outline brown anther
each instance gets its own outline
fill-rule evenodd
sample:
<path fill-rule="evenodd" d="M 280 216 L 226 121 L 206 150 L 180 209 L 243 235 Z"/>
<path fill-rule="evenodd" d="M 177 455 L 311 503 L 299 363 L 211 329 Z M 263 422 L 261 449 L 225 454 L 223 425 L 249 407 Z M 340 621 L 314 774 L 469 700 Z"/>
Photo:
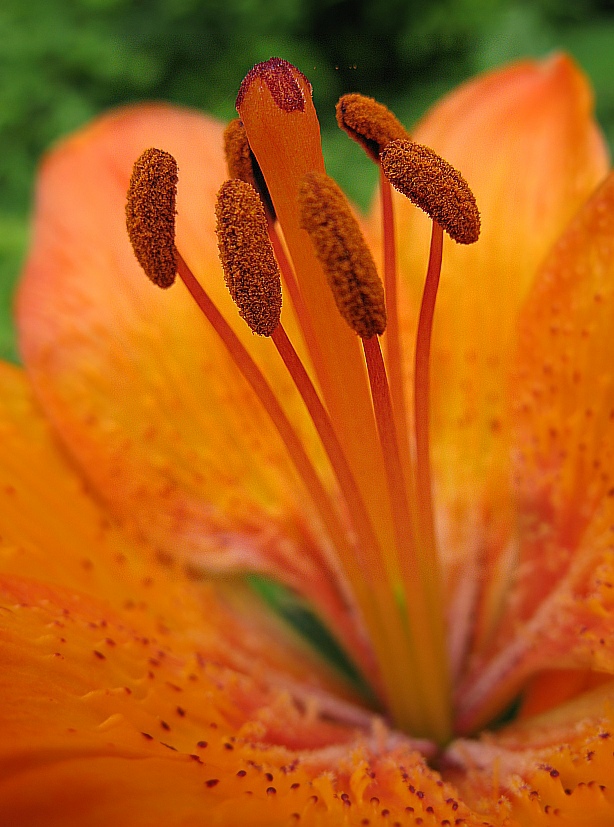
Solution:
<path fill-rule="evenodd" d="M 224 148 L 228 172 L 231 179 L 239 179 L 248 183 L 258 192 L 271 219 L 275 220 L 275 210 L 260 167 L 249 145 L 245 128 L 241 120 L 237 118 L 230 121 L 224 132 Z"/>
<path fill-rule="evenodd" d="M 173 156 L 162 150 L 151 148 L 144 151 L 134 165 L 127 196 L 126 211 L 126 224 L 129 236 L 136 258 L 146 274 L 154 284 L 162 288 L 167 288 L 173 285 L 176 275 L 175 228 L 177 180 L 177 164 Z"/>
<path fill-rule="evenodd" d="M 380 158 L 383 170 L 393 186 L 429 215 L 435 221 L 458 243 L 469 244 L 477 241 L 480 231 L 480 216 L 474 196 L 467 183 L 458 171 L 428 147 L 406 140 L 392 141 L 382 153 Z"/>
<path fill-rule="evenodd" d="M 247 74 L 241 84 L 236 101 L 236 108 L 240 109 L 247 90 L 256 79 L 264 82 L 278 107 L 287 112 L 304 111 L 305 102 L 299 79 L 303 81 L 311 93 L 311 85 L 305 76 L 289 62 L 280 58 L 274 57 L 266 61 L 255 65 Z"/>
<path fill-rule="evenodd" d="M 269 237 L 264 207 L 256 190 L 249 184 L 241 180 L 235 179 L 224 182 L 218 194 L 216 207 L 218 248 L 227 286 L 240 314 L 254 333 L 270 337 L 279 323 L 282 303 L 280 274 Z"/>
<path fill-rule="evenodd" d="M 377 273 L 373 259 L 355 218 L 343 193 L 335 181 L 323 173 L 311 172 L 304 176 L 299 189 L 299 198 L 301 225 L 309 234 L 332 291 L 339 311 L 350 327 L 360 336 L 366 339 L 384 332 L 386 325 L 386 315 L 383 287 Z"/>
<path fill-rule="evenodd" d="M 252 157 L 244 125 L 238 117 L 229 122 L 224 132 L 224 149 L 229 178 L 243 180 L 256 188 L 253 170 Z"/>
<path fill-rule="evenodd" d="M 405 139 L 409 140 L 409 135 L 403 126 L 393 113 L 384 105 L 371 98 L 355 93 L 343 95 L 337 103 L 336 112 L 338 125 L 354 140 L 361 145 L 374 161 L 379 162 L 380 153 L 391 141 Z"/>

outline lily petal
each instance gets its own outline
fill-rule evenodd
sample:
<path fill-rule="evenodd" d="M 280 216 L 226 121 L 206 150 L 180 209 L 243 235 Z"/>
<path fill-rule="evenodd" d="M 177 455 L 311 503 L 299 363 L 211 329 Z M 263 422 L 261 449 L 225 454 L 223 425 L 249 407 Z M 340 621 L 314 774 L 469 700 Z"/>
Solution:
<path fill-rule="evenodd" d="M 583 75 L 568 57 L 556 55 L 542 62 L 524 61 L 469 82 L 440 102 L 416 129 L 414 140 L 430 146 L 463 174 L 474 193 L 483 218 L 480 241 L 468 248 L 446 240 L 432 348 L 432 443 L 443 550 L 448 560 L 450 580 L 459 595 L 470 580 L 478 582 L 482 571 L 496 572 L 478 610 L 476 639 L 488 634 L 505 572 L 503 554 L 507 549 L 513 523 L 509 479 L 510 422 L 507 407 L 507 373 L 514 344 L 516 318 L 540 262 L 574 213 L 607 172 L 607 154 L 593 117 L 592 95 Z M 402 198 L 396 199 L 401 270 L 411 297 L 403 319 L 408 354 L 412 354 L 414 308 L 418 306 L 428 255 L 429 221 Z"/>
<path fill-rule="evenodd" d="M 449 764 L 446 775 L 457 783 L 466 801 L 479 807 L 486 817 L 510 818 L 510 823 L 530 826 L 560 823 L 601 827 L 609 827 L 614 817 L 614 791 L 611 784 L 612 739 L 614 730 L 611 701 L 612 682 L 602 689 L 529 721 L 516 723 L 494 734 L 485 735 L 477 741 L 460 740 L 451 746 L 445 759 Z"/>
<path fill-rule="evenodd" d="M 51 429 L 35 403 L 22 370 L 0 362 L 0 430 L 3 448 L 0 464 L 0 567 L 3 577 L 19 579 L 37 577 L 40 585 L 30 585 L 36 595 L 55 588 L 104 600 L 110 612 L 132 618 L 131 625 L 150 624 L 143 634 L 157 637 L 162 629 L 187 635 L 192 647 L 198 643 L 215 662 L 249 673 L 254 662 L 264 658 L 262 669 L 270 675 L 341 692 L 341 697 L 350 697 L 336 678 L 331 684 L 321 680 L 326 672 L 321 661 L 300 650 L 297 638 L 245 593 L 238 584 L 218 584 L 215 589 L 205 581 L 190 578 L 182 567 L 173 565 L 172 559 L 125 537 L 66 458 Z"/>
<path fill-rule="evenodd" d="M 614 307 L 614 174 L 610 175 L 574 220 L 550 254 L 521 314 L 514 391 L 517 446 L 515 473 L 520 521 L 516 581 L 504 608 L 501 622 L 486 654 L 477 657 L 471 667 L 474 685 L 471 695 L 491 692 L 495 682 L 497 698 L 510 697 L 532 672 L 553 669 L 575 669 L 614 674 L 614 657 L 609 645 L 614 621 L 614 479 L 611 471 L 614 463 L 613 346 L 610 326 Z M 482 715 L 493 711 L 481 697 Z"/>
<path fill-rule="evenodd" d="M 244 817 L 253 825 L 286 824 L 293 814 L 313 815 L 313 824 L 350 824 L 378 811 L 372 799 L 398 816 L 404 809 L 405 781 L 399 763 L 423 780 L 427 795 L 417 806 L 448 811 L 437 774 L 430 772 L 412 740 L 388 732 L 380 720 L 350 703 L 340 684 L 298 645 L 241 601 L 232 603 L 209 585 L 188 580 L 175 569 L 127 543 L 91 497 L 65 459 L 34 404 L 21 370 L 0 364 L 0 426 L 5 450 L 0 461 L 0 503 L 3 531 L 0 543 L 0 689 L 0 813 L 12 824 L 104 825 L 199 824 L 205 812 L 209 823 L 230 825 Z"/>
<path fill-rule="evenodd" d="M 306 446 L 311 446 L 313 461 L 326 471 L 313 430 L 270 342 L 255 340 L 240 318 L 225 288 L 215 242 L 215 195 L 224 176 L 221 125 L 193 112 L 154 105 L 126 109 L 102 118 L 55 149 L 43 164 L 37 200 L 33 244 L 19 295 L 18 320 L 22 355 L 42 406 L 93 485 L 130 532 L 167 554 L 208 570 L 251 570 L 272 574 L 310 598 L 364 668 L 370 662 L 368 648 L 317 515 L 275 429 L 213 330 L 199 313 L 180 282 L 164 293 L 150 284 L 136 262 L 125 230 L 125 197 L 133 163 L 146 147 L 156 146 L 174 154 L 179 166 L 177 247 L 265 370 Z"/>

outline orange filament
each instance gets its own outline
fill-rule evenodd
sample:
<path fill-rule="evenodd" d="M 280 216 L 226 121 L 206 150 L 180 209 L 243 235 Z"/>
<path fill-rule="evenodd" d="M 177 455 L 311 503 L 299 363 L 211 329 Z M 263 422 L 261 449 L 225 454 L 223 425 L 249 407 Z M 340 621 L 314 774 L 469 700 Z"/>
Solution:
<path fill-rule="evenodd" d="M 364 323 L 364 307 L 370 308 L 373 301 L 369 289 L 375 280 L 378 287 L 374 304 L 378 312 L 383 314 L 383 294 L 371 257 L 345 199 L 336 184 L 323 174 L 312 173 L 304 177 L 299 193 L 302 221 L 310 236 L 328 279 L 341 314 L 362 339 L 369 377 L 375 415 L 384 462 L 389 500 L 391 505 L 397 555 L 402 573 L 410 636 L 407 644 L 417 661 L 418 672 L 414 678 L 416 701 L 421 704 L 423 720 L 414 725 L 414 732 L 422 734 L 422 727 L 443 741 L 450 733 L 450 690 L 447 664 L 440 654 L 445 651 L 445 633 L 439 600 L 429 603 L 428 597 L 440 591 L 437 564 L 429 566 L 430 559 L 415 550 L 415 533 L 408 497 L 408 470 L 404 471 L 385 369 L 375 327 Z M 371 264 L 368 281 L 364 276 L 366 259 Z M 433 543 L 429 551 L 436 551 Z"/>
<path fill-rule="evenodd" d="M 342 96 L 337 104 L 336 113 L 338 125 L 354 140 L 361 145 L 374 161 L 379 161 L 380 152 L 393 140 L 408 139 L 409 135 L 403 126 L 392 112 L 385 106 L 372 98 L 355 93 Z"/>
<path fill-rule="evenodd" d="M 281 308 L 281 289 L 280 274 L 268 234 L 268 227 L 264 207 L 255 189 L 248 183 L 235 179 L 224 183 L 219 191 L 216 206 L 218 247 L 227 286 L 240 314 L 254 333 L 269 337 L 279 323 Z"/>
<path fill-rule="evenodd" d="M 396 622 L 388 605 L 390 598 L 385 562 L 358 487 L 328 415 L 310 378 L 281 324 L 273 333 L 272 339 L 310 414 L 337 480 L 358 539 L 358 545 L 349 559 L 341 557 L 342 565 L 355 592 L 359 605 L 363 611 L 382 670 L 385 687 L 399 687 L 409 680 L 415 680 L 417 664 L 404 630 Z M 388 695 L 388 706 L 397 721 L 401 721 L 418 733 L 423 722 L 424 710 L 409 691 L 400 702 L 393 692 Z M 392 652 L 398 652 L 398 657 L 393 657 Z"/>
<path fill-rule="evenodd" d="M 126 222 L 128 233 L 136 258 L 150 280 L 161 288 L 168 288 L 174 283 L 176 272 L 175 247 L 174 248 L 177 176 L 177 164 L 172 155 L 159 149 L 151 148 L 144 151 L 134 165 L 127 196 L 126 211 Z"/>
<path fill-rule="evenodd" d="M 406 140 L 392 141 L 381 153 L 382 168 L 394 187 L 441 225 L 446 232 L 458 243 L 469 244 L 478 240 L 480 229 L 480 215 L 473 195 L 466 181 L 458 171 L 428 147 Z"/>
<path fill-rule="evenodd" d="M 372 393 L 373 401 L 384 458 L 388 489 L 392 508 L 397 550 L 400 560 L 404 593 L 411 644 L 417 661 L 417 672 L 414 678 L 414 690 L 420 697 L 423 707 L 423 718 L 414 732 L 421 734 L 427 732 L 442 744 L 451 734 L 450 681 L 445 651 L 445 629 L 440 600 L 431 603 L 432 593 L 439 593 L 439 574 L 436 560 L 427 556 L 415 541 L 415 529 L 407 496 L 408 489 L 394 419 L 385 367 L 377 337 L 362 340 Z"/>
<path fill-rule="evenodd" d="M 313 172 L 304 176 L 298 194 L 301 216 L 301 225 L 309 234 L 340 313 L 350 327 L 364 339 L 385 331 L 386 319 L 384 292 L 370 252 L 358 225 L 342 192 L 334 180 L 322 173 Z"/>
<path fill-rule="evenodd" d="M 392 403 L 400 447 L 406 468 L 410 466 L 408 437 L 409 431 L 407 413 L 407 402 L 404 390 L 403 363 L 398 306 L 398 287 L 394 217 L 391 185 L 380 167 L 380 197 L 381 201 L 384 273 L 384 284 L 386 304 L 387 324 L 385 340 L 386 352 L 386 359 Z"/>
<path fill-rule="evenodd" d="M 443 229 L 437 222 L 433 222 L 429 261 L 419 316 L 415 354 L 414 381 L 416 480 L 416 492 L 419 508 L 420 527 L 422 542 L 426 548 L 428 557 L 437 560 L 432 497 L 432 487 L 430 467 L 429 429 L 430 351 L 435 305 L 441 269 L 443 241 Z"/>

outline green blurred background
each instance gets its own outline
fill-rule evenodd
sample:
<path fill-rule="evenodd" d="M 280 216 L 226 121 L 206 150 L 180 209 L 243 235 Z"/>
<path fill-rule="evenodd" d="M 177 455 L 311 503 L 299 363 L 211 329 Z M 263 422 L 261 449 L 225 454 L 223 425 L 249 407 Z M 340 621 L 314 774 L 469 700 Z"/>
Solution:
<path fill-rule="evenodd" d="M 440 94 L 472 74 L 522 55 L 542 55 L 560 47 L 572 53 L 592 78 L 597 97 L 597 114 L 612 146 L 614 142 L 614 0 L 28 0 L 0 0 L 0 357 L 17 359 L 10 317 L 11 295 L 27 243 L 29 210 L 37 161 L 47 146 L 97 113 L 118 103 L 147 99 L 163 99 L 198 107 L 226 119 L 232 117 L 236 86 L 253 63 L 276 54 L 294 62 L 311 78 L 321 119 L 328 169 L 362 207 L 366 207 L 377 176 L 356 146 L 334 127 L 334 104 L 342 92 L 361 91 L 389 105 L 409 127 Z"/>

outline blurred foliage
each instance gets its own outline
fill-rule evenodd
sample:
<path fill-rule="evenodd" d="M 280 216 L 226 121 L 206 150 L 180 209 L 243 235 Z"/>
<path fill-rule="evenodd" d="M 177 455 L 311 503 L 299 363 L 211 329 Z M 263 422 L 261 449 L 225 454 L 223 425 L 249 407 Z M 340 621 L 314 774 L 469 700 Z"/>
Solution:
<path fill-rule="evenodd" d="M 232 116 L 237 85 L 253 63 L 276 54 L 295 62 L 311 78 L 323 128 L 325 150 L 329 168 L 356 201 L 365 208 L 377 175 L 355 146 L 334 128 L 334 104 L 342 92 L 358 90 L 376 97 L 391 106 L 409 125 L 443 92 L 473 73 L 522 55 L 541 55 L 557 47 L 571 51 L 590 75 L 597 91 L 598 115 L 610 141 L 614 143 L 614 0 L 377 0 L 197 0 L 9 0 L 3 0 L 0 11 L 0 355 L 15 358 L 9 321 L 9 296 L 24 249 L 28 211 L 36 163 L 47 146 L 100 111 L 120 103 L 148 99 L 164 99 L 204 109 L 225 119 Z"/>

